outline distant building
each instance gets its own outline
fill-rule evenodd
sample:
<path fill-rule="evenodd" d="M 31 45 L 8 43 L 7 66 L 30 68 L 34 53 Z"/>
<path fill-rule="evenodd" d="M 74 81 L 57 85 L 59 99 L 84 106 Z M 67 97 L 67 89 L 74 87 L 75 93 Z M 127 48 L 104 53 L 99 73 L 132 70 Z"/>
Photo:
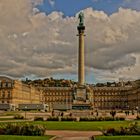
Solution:
<path fill-rule="evenodd" d="M 20 81 L 11 79 L 12 78 L 4 77 L 5 76 L 0 76 L 0 100 L 1 108 L 5 105 L 6 107 L 8 103 L 9 105 L 13 107 L 12 108 L 13 110 L 17 108 L 18 108 L 19 103 L 20 104 L 39 104 L 41 99 L 41 95 L 39 90 L 36 88 L 32 86 L 25 84 Z"/>
<path fill-rule="evenodd" d="M 130 92 L 133 88 L 131 87 L 89 87 L 91 88 L 87 88 L 87 98 L 90 103 L 91 107 L 91 109 L 101 109 L 105 110 L 112 109 L 127 109 L 128 107 L 128 106 L 132 108 L 133 105 L 130 105 L 134 97 L 136 101 L 136 97 L 138 96 L 133 96 L 133 98 L 131 98 L 129 94 Z M 75 90 L 74 88 L 70 88 L 60 87 L 61 88 L 56 87 L 52 87 L 50 88 L 46 88 L 43 93 L 44 95 L 44 103 L 49 105 L 51 109 L 65 109 L 65 110 L 69 109 L 73 109 L 71 105 L 75 104 L 75 98 L 74 93 L 75 95 Z M 139 106 L 140 104 L 140 99 L 139 101 Z M 139 95 L 140 97 L 140 93 L 139 91 Z M 85 104 L 86 106 L 86 102 L 85 100 Z M 137 103 L 135 102 L 134 102 L 135 104 Z M 80 105 L 80 100 L 79 103 Z M 82 104 L 81 105 L 82 107 Z"/>
<path fill-rule="evenodd" d="M 94 87 L 93 90 L 92 98 L 92 102 L 93 108 L 100 109 L 126 109 L 126 108 L 128 105 L 128 100 L 127 95 L 129 90 L 131 90 L 131 88 L 125 87 Z"/>
<path fill-rule="evenodd" d="M 133 110 L 137 108 L 140 109 L 140 87 L 139 87 L 135 85 L 130 86 L 124 84 L 119 86 L 109 86 L 111 87 L 105 86 L 101 87 L 93 86 L 86 86 L 85 91 L 83 90 L 79 90 L 79 88 L 77 92 L 77 88 L 76 86 L 70 87 L 40 87 L 42 86 L 35 87 L 32 85 L 26 84 L 18 80 L 14 80 L 10 78 L 6 77 L 0 76 L 0 109 L 4 109 L 6 110 L 10 105 L 10 109 L 14 110 L 19 107 L 23 108 L 27 105 L 33 109 L 38 108 L 42 108 L 43 105 L 47 105 L 49 108 L 49 110 L 60 110 L 81 109 L 96 109 L 94 110 L 103 109 L 101 110 L 116 109 L 120 110 L 123 109 L 129 109 Z"/>
<path fill-rule="evenodd" d="M 50 108 L 50 110 L 53 109 L 64 110 L 71 109 L 71 107 L 73 100 L 73 88 L 69 87 L 46 87 L 45 89 L 44 87 L 43 93 L 44 99 L 43 97 L 44 101 L 44 104 L 48 104 Z"/>
<path fill-rule="evenodd" d="M 127 94 L 128 103 L 128 107 L 131 109 L 136 109 L 137 107 L 140 111 L 140 87 L 134 87 L 130 89 Z"/>

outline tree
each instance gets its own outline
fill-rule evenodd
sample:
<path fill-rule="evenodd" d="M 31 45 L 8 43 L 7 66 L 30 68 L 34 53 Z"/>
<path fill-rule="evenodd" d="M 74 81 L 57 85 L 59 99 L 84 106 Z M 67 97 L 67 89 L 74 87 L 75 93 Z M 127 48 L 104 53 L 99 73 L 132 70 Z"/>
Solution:
<path fill-rule="evenodd" d="M 110 114 L 113 118 L 113 120 L 116 114 L 116 111 L 111 111 Z"/>

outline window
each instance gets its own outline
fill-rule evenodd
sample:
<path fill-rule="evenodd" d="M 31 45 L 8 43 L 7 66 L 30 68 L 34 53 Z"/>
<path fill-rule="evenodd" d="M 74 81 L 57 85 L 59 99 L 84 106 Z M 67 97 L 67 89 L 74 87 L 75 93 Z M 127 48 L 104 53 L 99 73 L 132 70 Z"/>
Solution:
<path fill-rule="evenodd" d="M 11 92 L 9 90 L 8 92 L 8 98 L 12 97 L 11 96 Z"/>
<path fill-rule="evenodd" d="M 7 85 L 5 82 L 1 84 L 3 85 L 2 86 L 5 88 Z"/>
<path fill-rule="evenodd" d="M 8 83 L 8 87 L 12 87 L 12 83 Z"/>
<path fill-rule="evenodd" d="M 5 92 L 3 90 L 2 94 L 2 98 L 6 97 L 5 96 Z"/>

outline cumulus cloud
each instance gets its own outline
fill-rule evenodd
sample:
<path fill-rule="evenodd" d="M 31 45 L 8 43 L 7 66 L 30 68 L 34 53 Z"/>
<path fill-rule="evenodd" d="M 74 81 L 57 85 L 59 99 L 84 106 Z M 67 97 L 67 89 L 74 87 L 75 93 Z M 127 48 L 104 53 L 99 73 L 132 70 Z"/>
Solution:
<path fill-rule="evenodd" d="M 55 4 L 55 0 L 48 0 L 51 6 L 53 7 Z"/>
<path fill-rule="evenodd" d="M 100 0 L 91 0 L 94 2 L 98 2 Z"/>
<path fill-rule="evenodd" d="M 140 5 L 140 1 L 138 0 L 124 0 L 122 6 L 124 7 L 128 7 L 132 8 L 136 10 L 140 10 L 140 6 L 138 5 Z"/>
<path fill-rule="evenodd" d="M 78 23 L 77 13 L 74 17 L 64 17 L 62 12 L 52 12 L 51 14 L 47 15 L 38 11 L 38 9 L 34 10 L 36 5 L 41 0 L 1 0 L 0 3 L 0 68 L 0 74 L 9 75 L 15 77 L 23 77 L 28 75 L 34 75 L 38 77 L 44 77 L 52 75 L 63 74 L 77 74 L 77 67 L 78 38 L 76 37 L 77 31 L 76 27 Z M 85 41 L 86 71 L 90 76 L 89 72 L 93 73 L 97 80 L 98 81 L 106 79 L 110 80 L 114 79 L 115 80 L 123 76 L 130 78 L 139 78 L 139 71 L 135 69 L 140 69 L 139 60 L 140 48 L 139 46 L 140 42 L 139 38 L 140 34 L 140 12 L 135 11 L 130 9 L 126 9 L 120 8 L 119 11 L 109 16 L 105 13 L 101 11 L 96 11 L 91 8 L 88 8 L 83 11 L 85 15 L 86 34 Z"/>

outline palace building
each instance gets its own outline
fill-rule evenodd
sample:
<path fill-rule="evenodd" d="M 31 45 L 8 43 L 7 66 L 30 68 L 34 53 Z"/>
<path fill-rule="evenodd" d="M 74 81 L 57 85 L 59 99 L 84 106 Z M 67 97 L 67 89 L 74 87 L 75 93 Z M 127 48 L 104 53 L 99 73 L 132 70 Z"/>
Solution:
<path fill-rule="evenodd" d="M 140 110 L 140 87 L 134 86 L 136 87 L 131 88 L 127 93 L 128 106 L 130 109 L 134 109 L 139 108 Z"/>
<path fill-rule="evenodd" d="M 32 86 L 25 84 L 22 82 L 18 80 L 14 80 L 10 78 L 2 76 L 0 76 L 0 107 L 1 109 L 5 107 L 5 110 L 8 106 L 6 105 L 11 105 L 8 107 L 13 109 L 11 110 L 14 110 L 19 107 L 17 106 L 20 104 L 39 104 L 41 99 L 41 95 L 39 90 Z"/>
<path fill-rule="evenodd" d="M 108 110 L 115 109 L 119 110 L 128 109 L 136 109 L 136 107 L 139 107 L 140 109 L 140 88 L 138 88 L 130 86 L 124 86 L 122 87 L 93 87 L 87 88 L 87 95 L 88 103 L 91 105 L 90 108 L 85 108 L 86 109 L 95 109 Z M 70 109 L 81 109 L 79 108 L 73 108 L 73 104 L 75 103 L 75 95 L 76 93 L 75 88 L 60 87 L 49 87 L 51 88 L 46 88 L 43 92 L 44 99 L 44 103 L 49 105 L 51 109 L 65 110 Z M 79 105 L 83 106 L 83 104 L 78 101 Z M 83 109 L 85 109 L 84 108 L 80 108 Z"/>
<path fill-rule="evenodd" d="M 67 110 L 84 109 L 107 110 L 116 109 L 120 110 L 127 109 L 133 109 L 140 108 L 140 88 L 136 86 L 120 86 L 108 87 L 106 86 L 102 87 L 90 86 L 86 86 L 86 91 L 80 90 L 77 91 L 77 87 L 35 87 L 31 85 L 27 84 L 24 83 L 18 80 L 14 80 L 10 78 L 2 76 L 0 78 L 0 109 L 5 109 L 5 111 L 8 104 L 11 108 L 11 110 L 14 110 L 18 108 L 22 105 L 32 105 L 37 106 L 33 108 L 37 108 L 40 105 L 47 105 L 49 108 L 49 110 Z M 77 95 L 77 92 L 82 94 L 81 96 Z M 86 97 L 82 96 L 85 92 Z M 82 99 L 85 98 L 85 101 Z M 79 98 L 82 97 L 84 98 Z"/>
<path fill-rule="evenodd" d="M 128 100 L 127 95 L 129 90 L 131 90 L 131 88 L 129 87 L 95 87 L 93 88 L 93 92 L 92 97 L 93 95 L 92 99 L 93 98 L 92 104 L 93 102 L 93 107 L 99 109 L 125 109 L 128 105 Z"/>
<path fill-rule="evenodd" d="M 44 87 L 43 93 L 44 103 L 47 104 L 48 104 L 50 110 L 53 109 L 59 110 L 60 109 L 64 110 L 71 109 L 71 107 L 73 100 L 73 89 L 70 87 L 46 87 L 45 89 Z"/>

